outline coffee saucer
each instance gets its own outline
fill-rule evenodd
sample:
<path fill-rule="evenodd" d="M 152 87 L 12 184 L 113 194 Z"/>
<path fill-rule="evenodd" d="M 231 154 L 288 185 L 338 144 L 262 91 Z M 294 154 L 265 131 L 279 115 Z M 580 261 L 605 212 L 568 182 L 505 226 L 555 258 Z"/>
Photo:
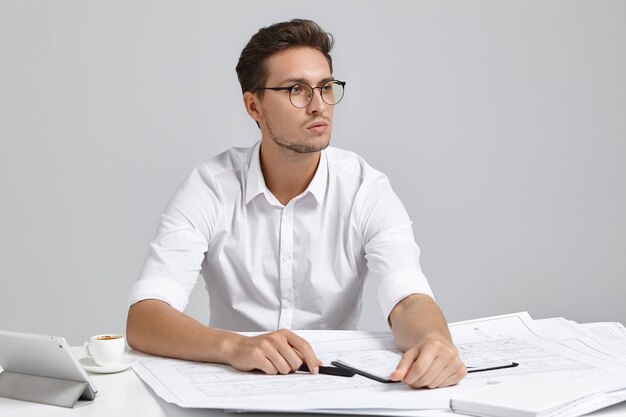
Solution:
<path fill-rule="evenodd" d="M 137 362 L 136 358 L 125 356 L 118 364 L 110 366 L 101 366 L 97 365 L 92 357 L 85 357 L 79 360 L 83 368 L 88 371 L 94 373 L 104 374 L 115 373 L 123 371 L 127 369 Z"/>

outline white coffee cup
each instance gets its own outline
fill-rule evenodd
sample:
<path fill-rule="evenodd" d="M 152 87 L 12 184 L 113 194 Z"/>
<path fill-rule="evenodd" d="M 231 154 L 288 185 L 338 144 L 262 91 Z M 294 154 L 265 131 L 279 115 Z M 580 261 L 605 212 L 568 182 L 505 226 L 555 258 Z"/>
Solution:
<path fill-rule="evenodd" d="M 119 334 L 99 334 L 91 337 L 89 341 L 84 343 L 85 351 L 87 355 L 92 357 L 98 366 L 102 366 L 103 367 L 116 365 L 120 363 L 124 354 L 125 347 L 126 345 L 124 336 Z"/>

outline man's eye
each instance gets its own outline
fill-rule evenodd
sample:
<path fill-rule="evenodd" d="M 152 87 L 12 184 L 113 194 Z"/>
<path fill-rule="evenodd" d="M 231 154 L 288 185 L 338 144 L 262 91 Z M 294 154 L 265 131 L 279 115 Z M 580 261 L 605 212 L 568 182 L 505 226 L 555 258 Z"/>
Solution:
<path fill-rule="evenodd" d="M 290 91 L 293 94 L 299 94 L 303 92 L 303 88 L 299 85 L 296 85 L 292 87 Z"/>
<path fill-rule="evenodd" d="M 333 88 L 333 84 L 332 83 L 328 83 L 322 86 L 322 92 L 325 93 L 331 92 Z"/>

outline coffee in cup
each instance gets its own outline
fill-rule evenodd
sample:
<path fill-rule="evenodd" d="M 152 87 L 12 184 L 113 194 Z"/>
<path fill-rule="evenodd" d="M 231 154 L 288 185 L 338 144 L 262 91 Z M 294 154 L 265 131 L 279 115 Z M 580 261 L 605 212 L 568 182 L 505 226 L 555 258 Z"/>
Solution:
<path fill-rule="evenodd" d="M 126 345 L 124 336 L 119 334 L 99 334 L 91 337 L 89 341 L 84 343 L 84 347 L 87 355 L 92 357 L 98 366 L 113 366 L 119 364 L 123 357 Z"/>
<path fill-rule="evenodd" d="M 104 335 L 100 336 L 97 336 L 96 339 L 99 340 L 112 340 L 117 339 L 123 337 L 120 335 Z"/>

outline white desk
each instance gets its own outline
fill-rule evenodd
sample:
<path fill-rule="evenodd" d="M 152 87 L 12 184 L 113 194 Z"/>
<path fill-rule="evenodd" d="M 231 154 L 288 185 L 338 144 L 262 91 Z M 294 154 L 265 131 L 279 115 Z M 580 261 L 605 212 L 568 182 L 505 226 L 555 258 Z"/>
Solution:
<path fill-rule="evenodd" d="M 0 398 L 0 416 L 15 417 L 45 417 L 68 416 L 74 417 L 127 416 L 169 417 L 205 417 L 209 416 L 232 417 L 234 414 L 227 414 L 220 410 L 200 409 L 185 409 L 165 402 L 156 396 L 152 392 L 131 369 L 120 373 L 105 375 L 89 374 L 99 391 L 99 397 L 91 404 L 74 409 L 64 408 Z M 589 415 L 609 417 L 626 416 L 626 402 L 596 412 Z M 451 412 L 435 411 L 425 411 L 417 416 L 426 417 L 443 417 L 460 416 Z M 286 417 L 320 416 L 320 414 L 279 414 Z M 83 355 L 82 348 L 73 348 L 77 355 Z M 269 414 L 254 414 L 243 414 L 267 417 Z"/>

